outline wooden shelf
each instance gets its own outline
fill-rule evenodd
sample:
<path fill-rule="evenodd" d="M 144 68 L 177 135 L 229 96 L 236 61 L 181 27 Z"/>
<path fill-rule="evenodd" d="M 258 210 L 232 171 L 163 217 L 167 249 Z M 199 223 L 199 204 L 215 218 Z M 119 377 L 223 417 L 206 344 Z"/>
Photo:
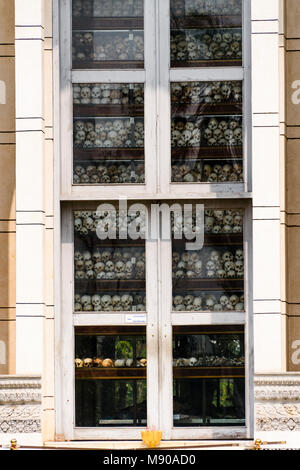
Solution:
<path fill-rule="evenodd" d="M 199 60 L 195 61 L 189 60 L 183 61 L 171 60 L 171 68 L 186 68 L 191 67 L 195 68 L 208 67 L 242 67 L 242 60 L 236 59 L 232 59 L 234 60 Z"/>
<path fill-rule="evenodd" d="M 245 378 L 245 368 L 243 367 L 232 366 L 228 367 L 226 366 L 222 367 L 218 366 L 219 367 L 173 367 L 173 378 L 176 379 L 199 378 L 215 378 L 238 377 Z"/>
<path fill-rule="evenodd" d="M 89 368 L 75 368 L 75 378 L 83 380 L 91 380 L 108 379 L 112 380 L 125 379 L 129 380 L 136 379 L 145 379 L 146 377 L 147 368 L 143 367 L 129 368 L 130 367 L 110 368 L 100 368 L 93 367 Z M 173 367 L 173 378 L 176 379 L 199 378 L 223 378 L 238 377 L 245 378 L 245 368 L 238 366 L 226 366 L 222 367 L 218 366 L 219 367 Z"/>
<path fill-rule="evenodd" d="M 204 235 L 204 246 L 218 246 L 222 245 L 229 246 L 233 246 L 237 245 L 242 246 L 243 244 L 243 233 L 216 234 L 206 233 Z M 184 250 L 184 245 L 190 241 L 183 239 L 173 239 L 172 242 L 173 247 L 178 248 L 183 248 Z"/>
<path fill-rule="evenodd" d="M 76 293 L 82 292 L 87 293 L 91 291 L 95 293 L 98 292 L 117 292 L 126 291 L 124 292 L 133 291 L 131 292 L 141 291 L 146 292 L 146 280 L 88 280 L 82 279 L 84 280 L 75 280 L 75 289 Z"/>
<path fill-rule="evenodd" d="M 89 149 L 73 148 L 73 156 L 75 161 L 88 162 L 92 161 L 105 160 L 144 160 L 144 148 L 97 148 Z"/>
<path fill-rule="evenodd" d="M 242 15 L 226 15 L 222 16 L 220 15 L 210 16 L 206 15 L 192 16 L 176 16 L 171 13 L 171 30 L 194 29 L 202 29 L 225 28 L 242 28 Z"/>
<path fill-rule="evenodd" d="M 212 147 L 208 147 L 204 145 L 199 147 L 172 147 L 171 152 L 172 160 L 176 160 L 195 159 L 231 159 L 243 159 L 243 146 Z"/>
<path fill-rule="evenodd" d="M 113 239 L 100 240 L 95 232 L 91 232 L 87 235 L 81 235 L 77 232 L 74 233 L 76 240 L 76 248 L 78 248 L 77 242 L 82 243 L 83 247 L 89 247 L 94 248 L 98 247 L 105 248 L 126 248 L 124 247 L 131 248 L 143 248 L 145 251 L 145 240 L 143 239 L 134 240 L 128 239 L 125 240 Z"/>
<path fill-rule="evenodd" d="M 172 109 L 171 112 L 172 118 L 182 117 L 185 118 L 189 115 L 196 116 L 200 116 L 220 115 L 224 116 L 233 115 L 238 115 L 242 116 L 242 103 L 215 103 L 217 104 L 205 103 L 206 102 L 196 104 L 186 103 L 179 103 L 172 101 L 171 104 Z"/>
<path fill-rule="evenodd" d="M 205 279 L 201 278 L 197 279 L 181 279 L 181 280 L 173 278 L 173 292 L 206 290 L 208 291 L 211 290 L 215 291 L 216 290 L 231 290 L 229 291 L 244 290 L 244 279 Z"/>
<path fill-rule="evenodd" d="M 146 326 L 134 325 L 127 326 L 121 325 L 115 326 L 117 325 L 111 326 L 113 325 L 97 326 L 94 325 L 90 326 L 75 326 L 75 335 L 83 335 L 88 336 L 93 335 L 102 336 L 106 336 L 110 335 L 115 336 L 115 335 L 120 336 L 124 335 L 127 336 L 139 335 L 140 336 L 145 336 L 146 332 Z"/>
<path fill-rule="evenodd" d="M 73 16 L 72 23 L 72 27 L 73 31 L 82 30 L 144 30 L 144 21 L 143 17 L 126 17 L 121 18 L 117 17 L 88 17 L 74 18 Z"/>
<path fill-rule="evenodd" d="M 90 368 L 75 368 L 75 379 L 91 379 L 95 380 L 100 379 L 146 379 L 146 367 L 139 367 L 133 368 L 127 367 L 123 367 L 115 368 L 117 367 L 107 368 L 99 367 L 101 368 L 92 367 Z"/>
<path fill-rule="evenodd" d="M 135 60 L 129 61 L 112 61 L 106 60 L 108 61 L 91 61 L 87 62 L 83 61 L 73 61 L 72 65 L 72 69 L 76 70 L 77 69 L 81 69 L 79 70 L 86 69 L 84 70 L 94 69 L 101 70 L 106 69 L 104 70 L 113 69 L 144 69 L 144 61 L 133 61 Z"/>
<path fill-rule="evenodd" d="M 133 117 L 137 116 L 142 117 L 144 116 L 144 105 L 131 104 L 125 105 L 117 105 L 89 104 L 73 104 L 73 114 L 74 118 L 81 117 L 129 117 Z"/>

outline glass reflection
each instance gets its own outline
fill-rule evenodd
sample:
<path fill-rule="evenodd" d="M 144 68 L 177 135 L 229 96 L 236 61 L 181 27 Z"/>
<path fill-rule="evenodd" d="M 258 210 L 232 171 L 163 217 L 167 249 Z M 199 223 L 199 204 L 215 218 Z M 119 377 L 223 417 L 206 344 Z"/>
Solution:
<path fill-rule="evenodd" d="M 240 326 L 200 327 L 185 326 L 173 328 L 173 374 L 174 426 L 232 426 L 245 424 L 245 398 L 244 367 L 245 363 L 244 352 L 244 339 L 243 330 Z"/>

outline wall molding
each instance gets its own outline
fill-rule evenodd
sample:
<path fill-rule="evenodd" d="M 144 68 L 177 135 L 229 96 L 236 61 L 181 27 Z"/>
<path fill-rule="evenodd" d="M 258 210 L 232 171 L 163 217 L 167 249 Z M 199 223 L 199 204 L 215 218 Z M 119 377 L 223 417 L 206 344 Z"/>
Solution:
<path fill-rule="evenodd" d="M 41 377 L 7 376 L 0 376 L 0 433 L 41 433 Z"/>
<path fill-rule="evenodd" d="M 299 392 L 300 388 L 300 374 L 292 373 L 286 373 L 284 374 L 269 374 L 255 375 L 254 380 L 255 418 L 255 427 L 256 431 L 300 431 L 300 396 Z"/>

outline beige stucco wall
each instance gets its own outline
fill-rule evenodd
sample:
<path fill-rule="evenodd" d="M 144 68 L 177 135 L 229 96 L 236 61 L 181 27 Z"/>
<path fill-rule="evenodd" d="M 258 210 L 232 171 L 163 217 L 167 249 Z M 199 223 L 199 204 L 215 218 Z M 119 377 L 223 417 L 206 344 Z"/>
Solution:
<path fill-rule="evenodd" d="M 287 324 L 287 370 L 292 371 L 299 371 L 300 364 L 293 357 L 296 347 L 295 341 L 300 341 L 300 217 L 300 126 L 300 102 L 297 91 L 300 87 L 300 2 L 296 0 L 285 0 L 285 15 L 286 19 L 285 30 L 286 95 L 286 106 L 285 113 L 286 117 L 285 128 L 286 144 L 285 151 L 285 225 L 286 247 L 286 302 Z"/>
<path fill-rule="evenodd" d="M 15 335 L 16 322 L 15 307 L 16 303 L 15 288 L 15 251 L 16 225 L 15 202 L 15 57 L 14 34 L 14 0 L 0 0 L 0 374 L 15 374 L 15 352 L 16 348 Z"/>

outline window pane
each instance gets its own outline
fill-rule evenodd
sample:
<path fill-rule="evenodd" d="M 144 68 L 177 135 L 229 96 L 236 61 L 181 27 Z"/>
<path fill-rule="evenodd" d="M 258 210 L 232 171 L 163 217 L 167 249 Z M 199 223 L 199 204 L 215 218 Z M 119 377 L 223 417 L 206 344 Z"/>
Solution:
<path fill-rule="evenodd" d="M 146 402 L 146 369 L 147 365 L 146 352 L 146 332 L 145 327 L 107 327 L 103 328 L 89 327 L 83 327 L 75 329 L 75 386 L 76 426 L 85 427 L 120 426 L 145 426 L 147 417 Z"/>
<path fill-rule="evenodd" d="M 143 0 L 118 0 L 114 1 L 90 0 L 73 0 L 73 36 L 72 47 L 73 69 L 92 68 L 96 69 L 119 68 L 143 68 L 144 64 Z"/>
<path fill-rule="evenodd" d="M 208 311 L 221 312 L 244 311 L 244 264 L 243 241 L 243 210 L 221 209 L 219 210 L 205 210 L 204 221 L 204 244 L 202 250 L 187 250 L 183 229 L 183 220 L 181 215 L 174 213 L 172 221 L 172 229 L 173 233 L 172 246 L 173 299 L 173 311 Z M 195 216 L 193 223 L 196 228 Z"/>
<path fill-rule="evenodd" d="M 238 326 L 223 327 L 203 326 L 173 327 L 173 376 L 174 426 L 241 426 L 245 425 L 244 342 L 243 328 Z"/>
<path fill-rule="evenodd" d="M 74 211 L 74 267 L 75 287 L 74 312 L 95 312 L 146 311 L 146 292 L 145 269 L 146 265 L 145 254 L 145 240 L 141 238 L 136 240 L 129 239 L 120 240 L 118 231 L 115 238 L 108 238 L 104 240 L 99 238 L 96 231 L 100 224 L 104 225 L 111 215 L 101 216 L 95 211 Z M 128 216 L 128 224 L 135 223 L 139 227 L 138 217 Z M 115 221 L 117 225 L 122 222 L 118 217 Z"/>
<path fill-rule="evenodd" d="M 172 182 L 188 183 L 201 182 L 218 183 L 239 182 L 243 181 L 243 131 L 242 108 L 242 81 L 225 82 L 184 82 L 171 84 L 171 117 L 172 173 Z"/>
<path fill-rule="evenodd" d="M 141 184 L 145 183 L 144 170 L 144 84 L 97 84 L 73 84 L 73 141 L 74 167 L 73 184 Z"/>
<path fill-rule="evenodd" d="M 242 0 L 171 0 L 171 67 L 235 66 L 240 66 L 242 63 Z"/>

